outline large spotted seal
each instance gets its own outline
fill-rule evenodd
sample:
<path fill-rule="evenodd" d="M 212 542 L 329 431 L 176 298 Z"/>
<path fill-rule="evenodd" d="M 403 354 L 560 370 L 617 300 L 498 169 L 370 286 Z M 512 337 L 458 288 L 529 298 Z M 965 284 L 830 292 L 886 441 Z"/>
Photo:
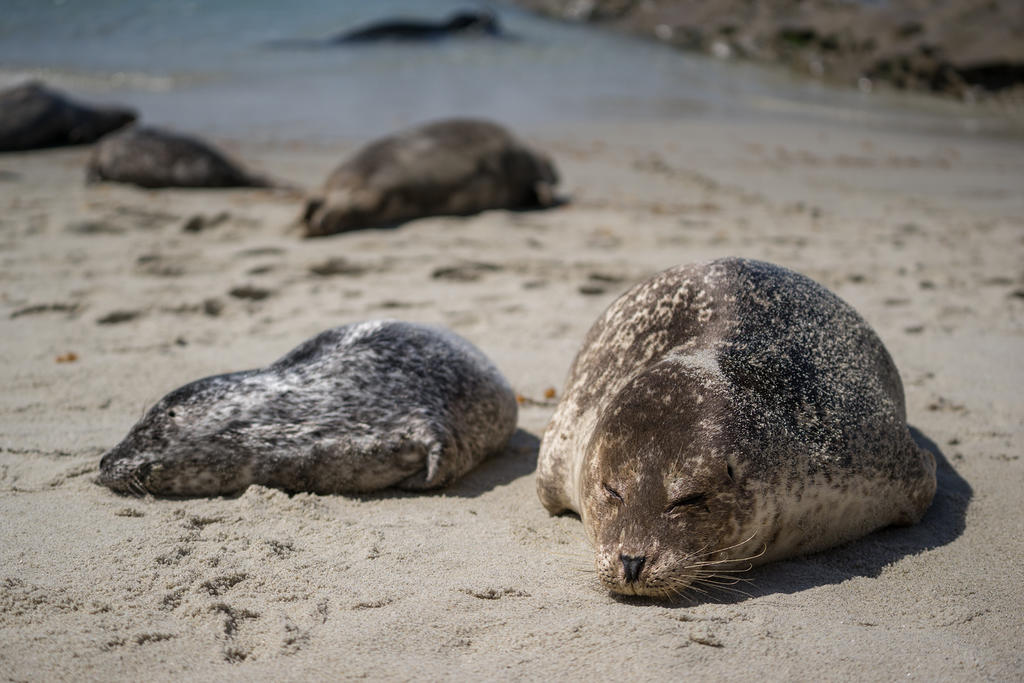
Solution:
<path fill-rule="evenodd" d="M 327 179 L 322 193 L 309 199 L 302 218 L 306 236 L 321 236 L 354 229 L 392 225 L 420 217 L 439 215 L 466 215 L 490 209 L 544 207 L 552 204 L 557 173 L 548 157 L 523 145 L 501 126 L 487 121 L 468 119 L 449 119 L 432 123 L 380 139 L 368 145 L 334 171 Z"/>
<path fill-rule="evenodd" d="M 31 81 L 0 92 L 0 151 L 11 151 L 90 143 L 106 134 L 129 124 L 136 119 L 136 113 L 130 109 L 119 107 L 96 107 L 77 102 L 37 81 Z"/>
<path fill-rule="evenodd" d="M 134 126 L 103 138 L 93 151 L 87 167 L 87 182 L 110 181 L 131 184 L 147 188 L 180 187 L 266 187 L 272 185 L 268 180 L 249 172 L 207 143 L 197 138 L 157 128 Z"/>
<path fill-rule="evenodd" d="M 827 548 L 887 525 L 916 523 L 930 505 L 936 485 L 934 456 L 916 446 L 906 426 L 903 388 L 893 361 L 872 329 L 847 303 L 806 277 L 769 263 L 733 258 L 669 269 L 630 290 L 612 304 L 591 328 L 570 370 L 567 387 L 541 443 L 537 481 L 539 497 L 549 512 L 577 511 L 595 550 L 597 572 L 603 584 L 615 593 L 668 597 L 718 581 L 743 560 L 759 563 Z"/>
<path fill-rule="evenodd" d="M 98 482 L 122 493 L 195 496 L 235 493 L 255 483 L 295 491 L 326 493 L 366 492 L 393 486 L 410 489 L 443 487 L 504 447 L 516 427 L 517 406 L 514 394 L 500 372 L 477 348 L 448 330 L 397 321 L 372 321 L 330 329 L 309 340 L 266 368 L 205 378 L 181 387 L 161 399 L 101 461 Z"/>

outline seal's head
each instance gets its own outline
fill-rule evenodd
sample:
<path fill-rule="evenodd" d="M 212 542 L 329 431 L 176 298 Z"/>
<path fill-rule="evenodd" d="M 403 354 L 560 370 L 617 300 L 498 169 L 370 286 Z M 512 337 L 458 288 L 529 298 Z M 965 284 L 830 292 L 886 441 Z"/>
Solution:
<path fill-rule="evenodd" d="M 391 216 L 406 210 L 401 197 L 396 197 L 388 203 L 381 193 L 369 187 L 358 178 L 346 173 L 335 186 L 321 194 L 308 198 L 300 221 L 307 237 L 319 237 L 369 226 L 378 226 L 383 227 L 391 223 Z"/>
<path fill-rule="evenodd" d="M 239 454 L 253 450 L 259 436 L 254 423 L 254 392 L 240 389 L 250 371 L 205 378 L 186 385 L 168 394 L 149 410 L 122 441 L 102 457 L 97 482 L 117 492 L 135 495 L 208 495 L 244 489 L 252 480 L 252 468 L 239 465 Z"/>
<path fill-rule="evenodd" d="M 607 402 L 595 428 L 580 475 L 580 510 L 583 524 L 595 550 L 597 574 L 603 585 L 614 593 L 671 598 L 706 584 L 718 583 L 732 562 L 752 554 L 750 534 L 746 529 L 751 512 L 742 481 L 742 465 L 728 432 L 728 397 L 711 375 L 690 365 L 669 360 L 657 364 L 639 373 Z"/>

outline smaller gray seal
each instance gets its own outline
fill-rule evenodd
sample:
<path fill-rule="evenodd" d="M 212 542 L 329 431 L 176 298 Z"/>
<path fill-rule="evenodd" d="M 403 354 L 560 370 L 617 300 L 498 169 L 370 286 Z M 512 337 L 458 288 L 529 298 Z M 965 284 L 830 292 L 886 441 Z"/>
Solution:
<path fill-rule="evenodd" d="M 37 81 L 31 81 L 0 92 L 0 151 L 15 151 L 91 143 L 110 132 L 132 123 L 136 118 L 136 113 L 130 109 L 119 107 L 98 107 L 86 105 L 75 101 Z"/>
<path fill-rule="evenodd" d="M 415 490 L 440 488 L 466 473 L 488 456 L 502 449 L 516 428 L 516 397 L 501 373 L 476 347 L 450 331 L 424 325 L 384 320 L 352 324 L 324 331 L 265 368 L 210 377 L 185 385 L 161 399 L 100 462 L 99 483 L 121 493 L 190 496 L 231 494 L 258 483 L 292 492 L 341 493 L 367 492 L 393 486 Z"/>
<path fill-rule="evenodd" d="M 178 187 L 268 187 L 272 185 L 268 180 L 250 173 L 205 142 L 193 137 L 151 127 L 132 127 L 124 131 L 105 137 L 94 150 L 87 167 L 87 182 L 110 181 L 131 184 L 147 188 Z"/>
<path fill-rule="evenodd" d="M 512 209 L 551 206 L 554 202 L 554 187 L 558 181 L 557 171 L 547 156 L 526 147 L 501 126 L 487 121 L 468 119 L 450 119 L 436 122 L 388 136 L 371 143 L 338 168 L 328 177 L 322 194 L 309 199 L 302 219 L 307 237 L 328 235 L 349 230 L 393 225 L 421 217 L 440 215 L 467 215 L 490 209 Z"/>

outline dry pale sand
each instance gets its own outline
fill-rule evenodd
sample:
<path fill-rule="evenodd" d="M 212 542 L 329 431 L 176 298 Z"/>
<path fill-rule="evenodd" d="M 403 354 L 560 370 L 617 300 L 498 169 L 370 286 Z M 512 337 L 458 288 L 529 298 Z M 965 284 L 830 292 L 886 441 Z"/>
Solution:
<path fill-rule="evenodd" d="M 299 210 L 296 197 L 262 191 L 149 191 L 82 184 L 85 149 L 0 156 L 0 674 L 6 680 L 262 680 L 527 678 L 1009 680 L 1024 677 L 1024 524 L 1021 520 L 1024 313 L 1024 146 L 1018 141 L 920 135 L 804 123 L 691 120 L 524 131 L 559 162 L 572 203 L 552 211 L 419 220 L 391 231 L 366 231 L 306 242 L 284 229 Z M 548 516 L 535 497 L 533 475 L 539 438 L 553 407 L 544 392 L 560 385 L 583 334 L 605 305 L 633 283 L 669 265 L 732 254 L 768 259 L 813 276 L 848 300 L 875 326 L 902 370 L 911 422 L 941 460 L 937 501 L 920 526 L 882 531 L 838 549 L 753 570 L 744 595 L 722 592 L 673 605 L 615 599 L 597 585 L 578 518 Z M 443 493 L 418 496 L 392 493 L 363 497 L 295 495 L 255 486 L 237 498 L 173 500 L 122 498 L 93 483 L 100 455 L 163 393 L 200 376 L 264 365 L 326 326 L 383 316 L 446 324 L 484 348 L 526 398 L 511 448 Z M 232 148 L 256 167 L 313 186 L 358 141 L 342 147 L 236 144 Z M 182 230 L 189 217 L 225 214 L 223 221 L 198 233 Z"/>

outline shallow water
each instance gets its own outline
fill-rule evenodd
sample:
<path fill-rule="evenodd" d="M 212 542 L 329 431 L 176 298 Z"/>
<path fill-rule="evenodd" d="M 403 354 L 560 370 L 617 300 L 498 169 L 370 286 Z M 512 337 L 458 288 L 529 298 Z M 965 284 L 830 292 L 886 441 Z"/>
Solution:
<path fill-rule="evenodd" d="M 5 0 L 0 20 L 0 86 L 33 75 L 88 98 L 124 102 L 140 108 L 144 121 L 224 136 L 278 139 L 328 139 L 378 134 L 421 120 L 456 115 L 486 116 L 514 125 L 539 126 L 569 122 L 733 116 L 767 116 L 945 132 L 998 133 L 1019 131 L 1019 122 L 988 111 L 920 98 L 834 89 L 753 65 L 724 62 L 588 27 L 548 21 L 503 5 L 496 6 L 510 39 L 460 37 L 429 43 L 317 47 L 312 42 L 380 18 L 400 16 L 440 19 L 455 10 L 474 6 L 452 0 L 306 0 L 284 3 L 268 0 L 172 0 L 137 2 L 106 0 Z M 280 45 L 277 41 L 310 41 L 310 45 Z"/>

